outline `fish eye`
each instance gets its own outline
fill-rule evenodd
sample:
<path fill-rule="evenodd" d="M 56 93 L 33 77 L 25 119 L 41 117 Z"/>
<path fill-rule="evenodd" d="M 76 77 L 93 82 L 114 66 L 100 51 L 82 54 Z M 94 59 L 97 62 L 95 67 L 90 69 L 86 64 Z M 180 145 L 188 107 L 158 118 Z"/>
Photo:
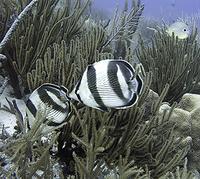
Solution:
<path fill-rule="evenodd" d="M 187 29 L 182 29 L 185 31 L 187 31 Z"/>

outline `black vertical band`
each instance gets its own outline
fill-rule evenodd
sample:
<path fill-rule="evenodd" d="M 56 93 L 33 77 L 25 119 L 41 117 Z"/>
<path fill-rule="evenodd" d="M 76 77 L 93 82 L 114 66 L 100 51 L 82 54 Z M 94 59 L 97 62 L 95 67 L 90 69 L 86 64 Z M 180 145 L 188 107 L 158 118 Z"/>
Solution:
<path fill-rule="evenodd" d="M 34 117 L 36 117 L 37 110 L 30 99 L 29 98 L 26 104 L 27 107 Z"/>
<path fill-rule="evenodd" d="M 91 65 L 89 65 L 87 71 L 87 79 L 88 87 L 93 97 L 97 104 L 101 107 L 105 107 L 105 104 L 104 104 L 98 91 L 96 83 L 97 83 L 96 78 L 96 72 L 95 68 Z"/>
<path fill-rule="evenodd" d="M 119 81 L 117 74 L 118 68 L 116 63 L 110 62 L 108 63 L 108 67 L 107 74 L 109 83 L 112 89 L 117 95 L 121 100 L 125 100 L 126 102 L 126 99 L 122 91 Z"/>

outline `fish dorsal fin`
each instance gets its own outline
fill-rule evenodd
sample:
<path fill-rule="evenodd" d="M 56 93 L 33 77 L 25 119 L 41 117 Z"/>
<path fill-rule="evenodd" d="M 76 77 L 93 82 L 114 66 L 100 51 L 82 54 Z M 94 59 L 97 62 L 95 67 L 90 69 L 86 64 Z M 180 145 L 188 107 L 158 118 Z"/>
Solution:
<path fill-rule="evenodd" d="M 60 90 L 60 86 L 50 83 L 46 83 L 42 84 L 39 88 L 54 88 L 58 90 Z"/>
<path fill-rule="evenodd" d="M 52 93 L 58 97 L 60 96 L 60 89 L 61 91 L 60 86 L 48 83 L 46 83 L 42 85 L 36 90 L 41 93 L 46 93 L 48 90 L 51 94 Z"/>

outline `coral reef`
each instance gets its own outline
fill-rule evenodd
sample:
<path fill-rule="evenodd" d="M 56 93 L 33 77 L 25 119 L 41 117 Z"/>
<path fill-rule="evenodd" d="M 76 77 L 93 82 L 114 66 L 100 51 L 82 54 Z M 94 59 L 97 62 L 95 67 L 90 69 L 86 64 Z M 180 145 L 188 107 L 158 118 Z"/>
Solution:
<path fill-rule="evenodd" d="M 1 41 L 9 28 L 10 27 L 14 17 L 15 9 L 16 4 L 14 0 L 10 0 L 6 1 L 7 0 L 3 0 L 1 1 L 0 2 L 0 41 Z"/>
<path fill-rule="evenodd" d="M 159 117 L 159 107 L 167 91 L 167 86 L 160 97 L 152 103 L 149 121 L 144 118 L 144 105 L 146 98 L 148 103 L 152 97 L 152 95 L 148 95 L 150 82 L 151 77 L 147 74 L 145 82 L 145 87 L 139 102 L 135 107 L 125 110 L 112 111 L 111 113 L 104 113 L 85 107 L 77 111 L 76 107 L 74 105 L 74 110 L 69 123 L 62 129 L 57 140 L 58 144 L 58 150 L 53 152 L 53 156 L 60 159 L 60 164 L 69 166 L 65 170 L 64 175 L 72 174 L 79 178 L 96 178 L 99 174 L 100 176 L 102 160 L 106 163 L 106 166 L 110 169 L 118 168 L 120 176 L 140 177 L 145 174 L 145 165 L 148 166 L 148 172 L 150 173 L 150 177 L 157 178 L 161 176 L 178 164 L 179 164 L 187 153 L 187 145 L 181 148 L 181 141 L 177 141 L 174 135 L 173 130 L 175 126 L 171 123 L 169 121 L 173 108 L 170 110 L 169 114 Z M 18 157 L 11 160 L 15 163 L 15 167 L 12 171 L 16 168 L 17 175 L 22 176 L 22 171 L 24 176 L 32 176 L 38 169 L 44 172 L 47 172 L 45 166 L 42 169 L 37 167 L 43 158 L 42 156 L 50 157 L 42 150 L 45 153 L 33 153 L 37 149 L 33 148 L 34 142 L 40 140 L 41 135 L 39 127 L 42 119 L 42 117 L 38 117 L 38 123 L 26 134 L 15 141 L 6 144 L 6 155 Z M 30 151 L 32 157 L 38 159 L 38 163 L 28 166 L 23 165 L 22 160 L 28 160 Z M 24 173 L 23 168 L 21 170 L 16 166 L 25 166 L 27 173 Z"/>
<path fill-rule="evenodd" d="M 176 172 L 172 173 L 173 172 L 169 172 L 164 176 L 160 177 L 160 179 L 196 179 L 195 175 L 193 174 L 195 173 L 188 172 L 187 165 L 188 161 L 186 157 L 185 159 L 184 168 L 180 170 L 180 168 L 178 167 L 176 168 Z"/>
<path fill-rule="evenodd" d="M 21 78 L 12 80 L 12 77 L 10 74 L 11 85 L 14 86 L 14 91 L 21 87 L 11 83 L 13 82 L 21 80 L 24 87 L 27 88 L 26 74 L 35 68 L 35 64 L 37 59 L 43 57 L 46 51 L 47 47 L 51 45 L 56 42 L 59 42 L 64 39 L 67 41 L 70 41 L 72 37 L 78 34 L 84 20 L 81 16 L 89 1 L 81 7 L 79 0 L 76 4 L 67 2 L 69 6 L 65 9 L 61 8 L 58 10 L 56 9 L 56 5 L 59 1 L 50 0 L 52 1 L 39 1 L 33 11 L 29 12 L 29 14 L 24 21 L 17 26 L 14 32 L 11 43 L 9 43 L 9 48 L 4 49 L 3 53 L 7 56 L 9 63 L 9 69 L 12 69 L 12 73 L 16 73 L 13 76 Z M 22 2 L 21 4 L 21 8 L 25 7 L 26 3 Z M 22 95 L 17 92 L 17 97 L 20 97 Z M 22 91 L 23 94 L 23 89 L 18 89 L 18 91 Z M 69 28 L 63 28 L 65 27 L 71 27 Z M 36 0 L 32 2 L 37 2 Z"/>
<path fill-rule="evenodd" d="M 4 73 L 10 78 L 9 82 L 14 88 L 16 97 L 23 96 L 36 88 L 43 83 L 47 82 L 64 85 L 70 90 L 74 87 L 87 65 L 96 61 L 108 58 L 123 58 L 131 63 L 136 69 L 136 73 L 140 73 L 144 81 L 144 87 L 137 104 L 127 110 L 115 110 L 105 113 L 83 106 L 72 101 L 73 110 L 67 122 L 55 128 L 47 134 L 42 134 L 40 124 L 44 122 L 45 114 L 38 110 L 35 125 L 27 131 L 26 120 L 21 113 L 15 101 L 8 101 L 9 107 L 2 106 L 0 110 L 6 110 L 16 115 L 16 131 L 14 135 L 5 137 L 1 139 L 2 144 L 0 148 L 0 153 L 6 155 L 10 163 L 10 170 L 2 172 L 6 178 L 15 175 L 21 178 L 53 178 L 55 168 L 59 165 L 57 173 L 60 178 L 70 178 L 91 179 L 104 177 L 104 171 L 108 170 L 107 179 L 113 174 L 113 178 L 152 178 L 156 179 L 163 177 L 168 178 L 168 172 L 175 172 L 176 167 L 184 167 L 184 157 L 188 156 L 190 164 L 191 158 L 191 144 L 189 136 L 194 137 L 190 132 L 195 129 L 188 119 L 188 112 L 196 115 L 199 110 L 184 111 L 186 107 L 182 109 L 175 108 L 175 104 L 167 107 L 168 110 L 162 109 L 162 101 L 173 102 L 186 92 L 194 89 L 198 91 L 199 73 L 199 68 L 196 64 L 200 55 L 198 47 L 194 39 L 195 35 L 185 41 L 179 41 L 174 37 L 169 37 L 164 33 L 158 32 L 151 47 L 141 46 L 138 56 L 144 67 L 134 64 L 134 51 L 131 47 L 144 6 L 140 1 L 133 1 L 130 10 L 126 0 L 125 8 L 120 14 L 118 11 L 107 27 L 96 21 L 86 22 L 87 17 L 84 13 L 90 4 L 89 0 L 84 3 L 80 0 L 74 1 L 66 0 L 66 7 L 58 7 L 59 0 L 39 0 L 12 32 L 5 48 L 1 49 L 2 59 L 7 63 L 3 66 L 8 74 Z M 186 169 L 185 165 L 182 173 L 177 168 L 177 176 L 193 177 Z M 18 14 L 27 7 L 28 2 L 19 0 Z M 11 67 L 12 74 L 8 72 L 6 66 Z M 165 73 L 162 69 L 171 69 Z M 17 79 L 13 80 L 12 73 Z M 165 67 L 170 64 L 170 68 Z M 184 120 L 181 123 L 180 118 Z M 16 94 L 17 89 L 19 94 Z"/>
<path fill-rule="evenodd" d="M 184 94 L 177 106 L 173 111 L 171 116 L 170 121 L 175 122 L 176 122 L 176 126 L 174 129 L 175 133 L 177 137 L 185 137 L 187 140 L 184 142 L 189 142 L 192 144 L 189 152 L 187 156 L 188 158 L 188 167 L 194 171 L 200 171 L 199 161 L 200 147 L 199 143 L 200 139 L 199 131 L 200 111 L 200 104 L 199 99 L 200 101 L 200 95 L 187 93 L 185 94 Z M 168 104 L 164 104 L 160 106 L 160 111 L 162 114 L 164 110 L 169 110 L 170 106 Z"/>
<path fill-rule="evenodd" d="M 68 44 L 64 40 L 59 44 L 55 44 L 51 47 L 47 48 L 47 50 L 43 58 L 36 60 L 36 68 L 27 73 L 27 80 L 28 86 L 30 90 L 34 89 L 40 85 L 45 82 L 51 82 L 65 85 L 71 90 L 75 83 L 80 77 L 82 73 L 88 64 L 92 63 L 94 60 L 97 61 L 108 58 L 112 58 L 112 54 L 106 52 L 104 53 L 99 53 L 98 48 L 104 40 L 105 35 L 105 31 L 100 27 L 93 27 L 89 32 L 85 33 L 82 37 L 78 38 L 78 36 L 75 40 L 71 40 Z"/>
<path fill-rule="evenodd" d="M 200 139 L 199 131 L 200 125 L 200 105 L 199 101 L 200 99 L 200 95 L 192 94 L 185 94 L 182 98 L 179 104 L 179 107 L 190 113 L 190 117 L 191 131 L 190 135 L 192 138 L 192 149 L 188 155 L 189 164 L 190 168 L 191 168 L 200 172 L 199 156 L 200 152 L 200 143 L 199 145 Z"/>
<path fill-rule="evenodd" d="M 170 102 L 178 101 L 185 93 L 192 92 L 199 93 L 199 86 L 200 78 L 199 80 L 200 72 L 200 60 L 199 62 L 200 54 L 200 48 L 197 44 L 196 37 L 196 30 L 187 40 L 180 40 L 174 36 L 171 37 L 167 35 L 165 31 L 158 31 L 154 36 L 150 45 L 147 48 L 141 40 L 140 48 L 137 52 L 138 60 L 143 64 L 145 71 L 152 71 L 154 77 L 152 82 L 151 89 L 160 94 L 162 90 L 167 82 L 170 86 L 169 90 L 165 98 L 165 101 Z"/>

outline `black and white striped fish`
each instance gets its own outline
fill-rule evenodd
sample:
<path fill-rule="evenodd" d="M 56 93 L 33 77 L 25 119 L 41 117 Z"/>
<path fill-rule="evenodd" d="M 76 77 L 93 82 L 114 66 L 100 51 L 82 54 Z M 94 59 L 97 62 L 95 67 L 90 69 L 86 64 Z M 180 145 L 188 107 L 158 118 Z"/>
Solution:
<path fill-rule="evenodd" d="M 28 120 L 28 128 L 30 129 L 34 122 L 35 122 L 35 118 L 38 110 L 44 111 L 48 111 L 46 118 L 48 127 L 49 126 L 57 126 L 62 123 L 63 123 L 70 113 L 71 111 L 70 103 L 70 99 L 68 96 L 68 91 L 64 86 L 60 86 L 48 83 L 45 83 L 33 91 L 26 103 Z"/>
<path fill-rule="evenodd" d="M 78 82 L 73 90 L 69 95 L 69 97 L 83 103 L 88 106 L 99 109 L 103 111 L 108 111 L 107 107 L 108 108 L 123 109 L 133 106 L 137 102 L 138 98 L 138 94 L 140 94 L 142 90 L 143 85 L 143 81 L 139 75 L 135 75 L 135 70 L 127 61 L 121 60 L 108 59 L 100 61 L 88 66 L 83 74 L 82 78 Z"/>

